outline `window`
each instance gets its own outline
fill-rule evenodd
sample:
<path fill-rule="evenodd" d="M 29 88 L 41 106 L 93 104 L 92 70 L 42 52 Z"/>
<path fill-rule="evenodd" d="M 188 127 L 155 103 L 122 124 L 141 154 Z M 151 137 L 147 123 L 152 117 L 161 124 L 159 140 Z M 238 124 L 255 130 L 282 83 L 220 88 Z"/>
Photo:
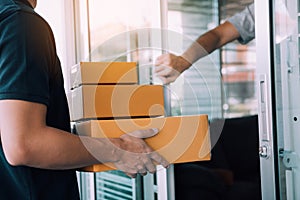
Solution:
<path fill-rule="evenodd" d="M 110 62 L 117 61 L 132 61 L 137 62 L 139 70 L 139 80 L 140 84 L 149 84 L 152 82 L 150 74 L 153 68 L 153 60 L 157 54 L 161 54 L 161 49 L 152 47 L 161 45 L 161 35 L 159 30 L 161 22 L 160 19 L 160 0 L 130 0 L 126 1 L 120 0 L 112 0 L 108 1 L 100 0 L 94 0 L 84 1 L 76 0 L 75 3 L 76 34 L 77 62 L 84 61 L 106 61 Z M 132 179 L 125 175 L 119 171 L 111 171 L 92 174 L 90 173 L 80 173 L 82 196 L 83 199 L 141 199 L 142 197 L 142 186 L 140 178 Z"/>
<path fill-rule="evenodd" d="M 238 117 L 242 116 L 249 115 L 257 114 L 257 99 L 255 79 L 256 61 L 256 50 L 255 39 L 249 43 L 245 45 L 241 45 L 238 41 L 235 41 L 226 45 L 221 49 L 222 65 L 222 74 L 225 93 L 224 94 L 224 101 L 223 105 L 224 115 L 225 118 Z M 247 5 L 253 2 L 252 0 L 235 1 L 233 0 L 225 0 L 221 2 L 221 11 L 220 16 L 222 21 L 238 12 L 242 11 L 245 7 Z"/>
<path fill-rule="evenodd" d="M 222 93 L 220 67 L 220 61 L 219 50 L 199 60 L 195 63 L 187 70 L 183 74 L 172 86 L 173 95 L 172 99 L 173 115 L 208 114 L 210 118 L 222 117 Z M 218 6 L 218 1 L 214 0 L 200 1 L 174 0 L 169 0 L 168 7 L 168 28 L 177 32 L 181 35 L 180 39 L 181 43 L 180 47 L 176 49 L 176 51 L 170 53 L 180 54 L 188 48 L 201 34 L 218 25 L 219 21 Z"/>

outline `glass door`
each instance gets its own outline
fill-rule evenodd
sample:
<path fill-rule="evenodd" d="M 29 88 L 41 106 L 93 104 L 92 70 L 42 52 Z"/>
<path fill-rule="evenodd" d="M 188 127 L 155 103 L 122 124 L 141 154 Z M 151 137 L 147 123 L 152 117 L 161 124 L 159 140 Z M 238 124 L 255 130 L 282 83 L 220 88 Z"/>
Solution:
<path fill-rule="evenodd" d="M 160 30 L 162 22 L 162 3 L 167 1 L 153 0 L 130 0 L 126 1 L 118 0 L 112 0 L 108 1 L 104 0 L 74 0 L 75 9 L 76 55 L 76 59 L 77 63 L 82 61 L 93 62 L 106 62 L 123 61 L 136 62 L 138 67 L 139 79 L 139 84 L 152 84 L 151 71 L 155 57 L 161 53 L 161 40 L 162 35 Z M 157 199 L 157 191 L 156 180 L 153 180 L 153 175 L 149 175 L 144 179 L 140 175 L 135 179 L 130 178 L 119 170 L 97 173 L 80 173 L 81 191 L 82 199 L 89 200 L 115 199 L 116 200 L 137 200 L 146 198 L 149 199 Z M 144 191 L 143 185 L 147 187 Z"/>
<path fill-rule="evenodd" d="M 263 199 L 300 199 L 300 193 L 296 186 L 300 183 L 299 165 L 300 161 L 299 156 L 300 150 L 298 142 L 300 141 L 299 133 L 300 127 L 299 119 L 300 115 L 299 104 L 300 100 L 299 47 L 299 24 L 298 20 L 299 12 L 299 0 L 293 0 L 286 1 L 282 0 L 268 1 L 266 0 L 257 0 L 255 3 L 255 11 L 256 23 L 257 64 L 257 73 L 259 93 L 259 111 L 260 145 L 262 192 Z"/>

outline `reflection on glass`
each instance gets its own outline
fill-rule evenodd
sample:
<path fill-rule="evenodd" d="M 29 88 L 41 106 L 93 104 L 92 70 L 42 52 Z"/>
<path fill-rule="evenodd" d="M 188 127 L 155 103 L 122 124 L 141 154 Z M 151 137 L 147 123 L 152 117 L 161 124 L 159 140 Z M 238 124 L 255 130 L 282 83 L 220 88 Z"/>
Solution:
<path fill-rule="evenodd" d="M 89 0 L 89 18 L 90 40 L 90 49 L 93 53 L 92 60 L 108 60 L 112 57 L 131 49 L 137 48 L 139 37 L 138 35 L 122 34 L 122 33 L 137 29 L 144 28 L 154 27 L 158 28 L 160 24 L 159 15 L 160 17 L 159 0 L 130 0 L 126 1 L 118 0 L 112 0 L 108 1 L 100 0 Z M 109 47 L 103 45 L 101 50 L 99 46 L 113 37 L 120 34 L 122 35 L 119 40 L 109 46 Z M 134 52 L 129 59 L 127 55 L 123 57 L 117 56 L 119 60 L 126 61 L 130 60 L 135 61 L 136 57 Z"/>
<path fill-rule="evenodd" d="M 221 49 L 221 68 L 223 80 L 223 84 L 225 89 L 223 107 L 223 117 L 228 118 L 240 117 L 257 114 L 257 102 L 256 79 L 255 72 L 256 74 L 256 44 L 255 39 L 245 45 L 241 44 L 237 41 L 230 42 Z M 249 1 L 241 0 L 243 1 L 223 2 L 221 8 L 221 12 L 220 14 L 222 22 L 233 15 L 240 12 L 244 9 L 246 5 L 253 3 L 253 1 Z"/>
<path fill-rule="evenodd" d="M 137 62 L 140 84 L 148 84 L 152 81 L 150 75 L 152 71 L 154 54 L 161 54 L 160 50 L 149 48 L 153 46 L 159 46 L 161 39 L 161 34 L 151 33 L 151 28 L 160 28 L 160 0 L 111 0 L 107 1 L 101 0 L 88 0 L 89 36 L 89 61 L 106 61 L 110 62 L 123 61 Z M 142 199 L 142 185 L 139 178 L 135 179 L 130 178 L 119 171 L 110 171 L 95 174 L 95 199 L 120 199 L 124 200 L 137 199 Z"/>
<path fill-rule="evenodd" d="M 222 111 L 221 94 L 222 94 L 220 70 L 220 60 L 219 51 L 215 51 L 215 52 L 197 61 L 192 67 L 187 70 L 171 85 L 172 95 L 172 111 L 173 115 L 183 115 L 204 114 L 208 114 L 210 118 L 215 118 L 222 117 Z M 168 29 L 173 30 L 183 35 L 182 40 L 177 43 L 176 51 L 170 52 L 179 55 L 185 51 L 197 38 L 200 35 L 204 33 L 218 24 L 219 17 L 217 0 L 209 1 L 195 1 L 173 0 L 168 0 Z"/>
<path fill-rule="evenodd" d="M 285 161 L 286 157 L 285 153 L 289 151 L 294 153 L 299 151 L 297 140 L 300 139 L 297 137 L 299 128 L 292 120 L 292 116 L 297 116 L 295 113 L 297 109 L 296 109 L 299 103 L 299 96 L 297 95 L 300 87 L 299 78 L 299 31 L 297 28 L 297 22 L 300 10 L 298 10 L 297 1 L 290 1 L 276 0 L 274 6 L 275 6 L 274 13 L 274 28 L 273 37 L 275 38 L 274 51 L 274 66 L 275 80 L 276 108 L 277 140 L 278 146 L 276 150 L 279 154 L 278 165 L 278 172 L 280 192 L 280 199 L 299 199 L 300 194 L 298 191 L 298 187 L 300 180 L 300 175 Z"/>
<path fill-rule="evenodd" d="M 275 3 L 275 40 L 277 44 L 279 43 L 288 37 L 292 35 L 297 26 L 297 21 L 294 19 L 292 19 L 288 11 L 286 6 L 283 2 L 282 0 L 276 0 Z"/>

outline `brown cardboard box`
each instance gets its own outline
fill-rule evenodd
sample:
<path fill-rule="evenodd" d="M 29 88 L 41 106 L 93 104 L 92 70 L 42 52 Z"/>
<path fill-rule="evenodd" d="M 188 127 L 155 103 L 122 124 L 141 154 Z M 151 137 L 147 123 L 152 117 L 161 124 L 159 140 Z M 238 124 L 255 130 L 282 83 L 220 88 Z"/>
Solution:
<path fill-rule="evenodd" d="M 191 116 L 151 118 L 126 119 L 116 120 L 94 120 L 82 122 L 76 124 L 76 129 L 79 135 L 82 135 L 101 138 L 104 137 L 118 137 L 122 134 L 142 129 L 155 128 L 159 128 L 160 132 L 155 136 L 144 140 L 148 143 L 147 144 L 167 159 L 171 163 L 178 163 L 209 160 L 210 158 L 210 140 L 208 120 L 207 115 L 201 115 L 197 116 Z M 114 165 L 107 163 L 109 164 L 102 164 L 85 167 L 79 171 L 86 171 L 97 172 L 115 169 Z"/>
<path fill-rule="evenodd" d="M 81 85 L 96 84 L 137 84 L 138 82 L 136 62 L 81 62 L 71 68 L 71 88 L 75 88 Z"/>
<path fill-rule="evenodd" d="M 109 118 L 116 117 L 139 117 L 160 116 L 164 116 L 164 105 L 163 86 L 159 85 L 84 85 L 72 90 L 71 110 L 71 120 L 74 121 L 85 119 Z"/>

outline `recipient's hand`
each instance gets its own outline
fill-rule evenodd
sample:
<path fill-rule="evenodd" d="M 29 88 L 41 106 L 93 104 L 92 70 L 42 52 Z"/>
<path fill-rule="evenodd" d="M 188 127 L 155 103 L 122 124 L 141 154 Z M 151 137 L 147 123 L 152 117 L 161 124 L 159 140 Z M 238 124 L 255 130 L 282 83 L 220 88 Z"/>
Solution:
<path fill-rule="evenodd" d="M 160 164 L 165 167 L 168 167 L 169 163 L 161 156 L 157 153 L 152 150 L 145 142 L 142 138 L 146 138 L 154 136 L 158 133 L 158 129 L 149 129 L 147 130 L 141 130 L 135 131 L 131 133 L 125 134 L 121 136 L 118 142 L 112 140 L 114 144 L 118 145 L 117 155 L 118 153 L 118 160 L 114 163 L 116 167 L 120 170 L 124 172 L 129 176 L 134 178 L 138 173 L 146 176 L 147 172 L 154 173 L 156 169 L 155 163 Z"/>
<path fill-rule="evenodd" d="M 163 54 L 156 59 L 155 66 L 156 66 L 155 71 L 156 75 L 161 79 L 164 84 L 167 84 L 175 81 L 180 74 L 185 70 L 189 68 L 191 65 L 188 61 L 181 56 L 177 56 L 173 54 Z"/>

